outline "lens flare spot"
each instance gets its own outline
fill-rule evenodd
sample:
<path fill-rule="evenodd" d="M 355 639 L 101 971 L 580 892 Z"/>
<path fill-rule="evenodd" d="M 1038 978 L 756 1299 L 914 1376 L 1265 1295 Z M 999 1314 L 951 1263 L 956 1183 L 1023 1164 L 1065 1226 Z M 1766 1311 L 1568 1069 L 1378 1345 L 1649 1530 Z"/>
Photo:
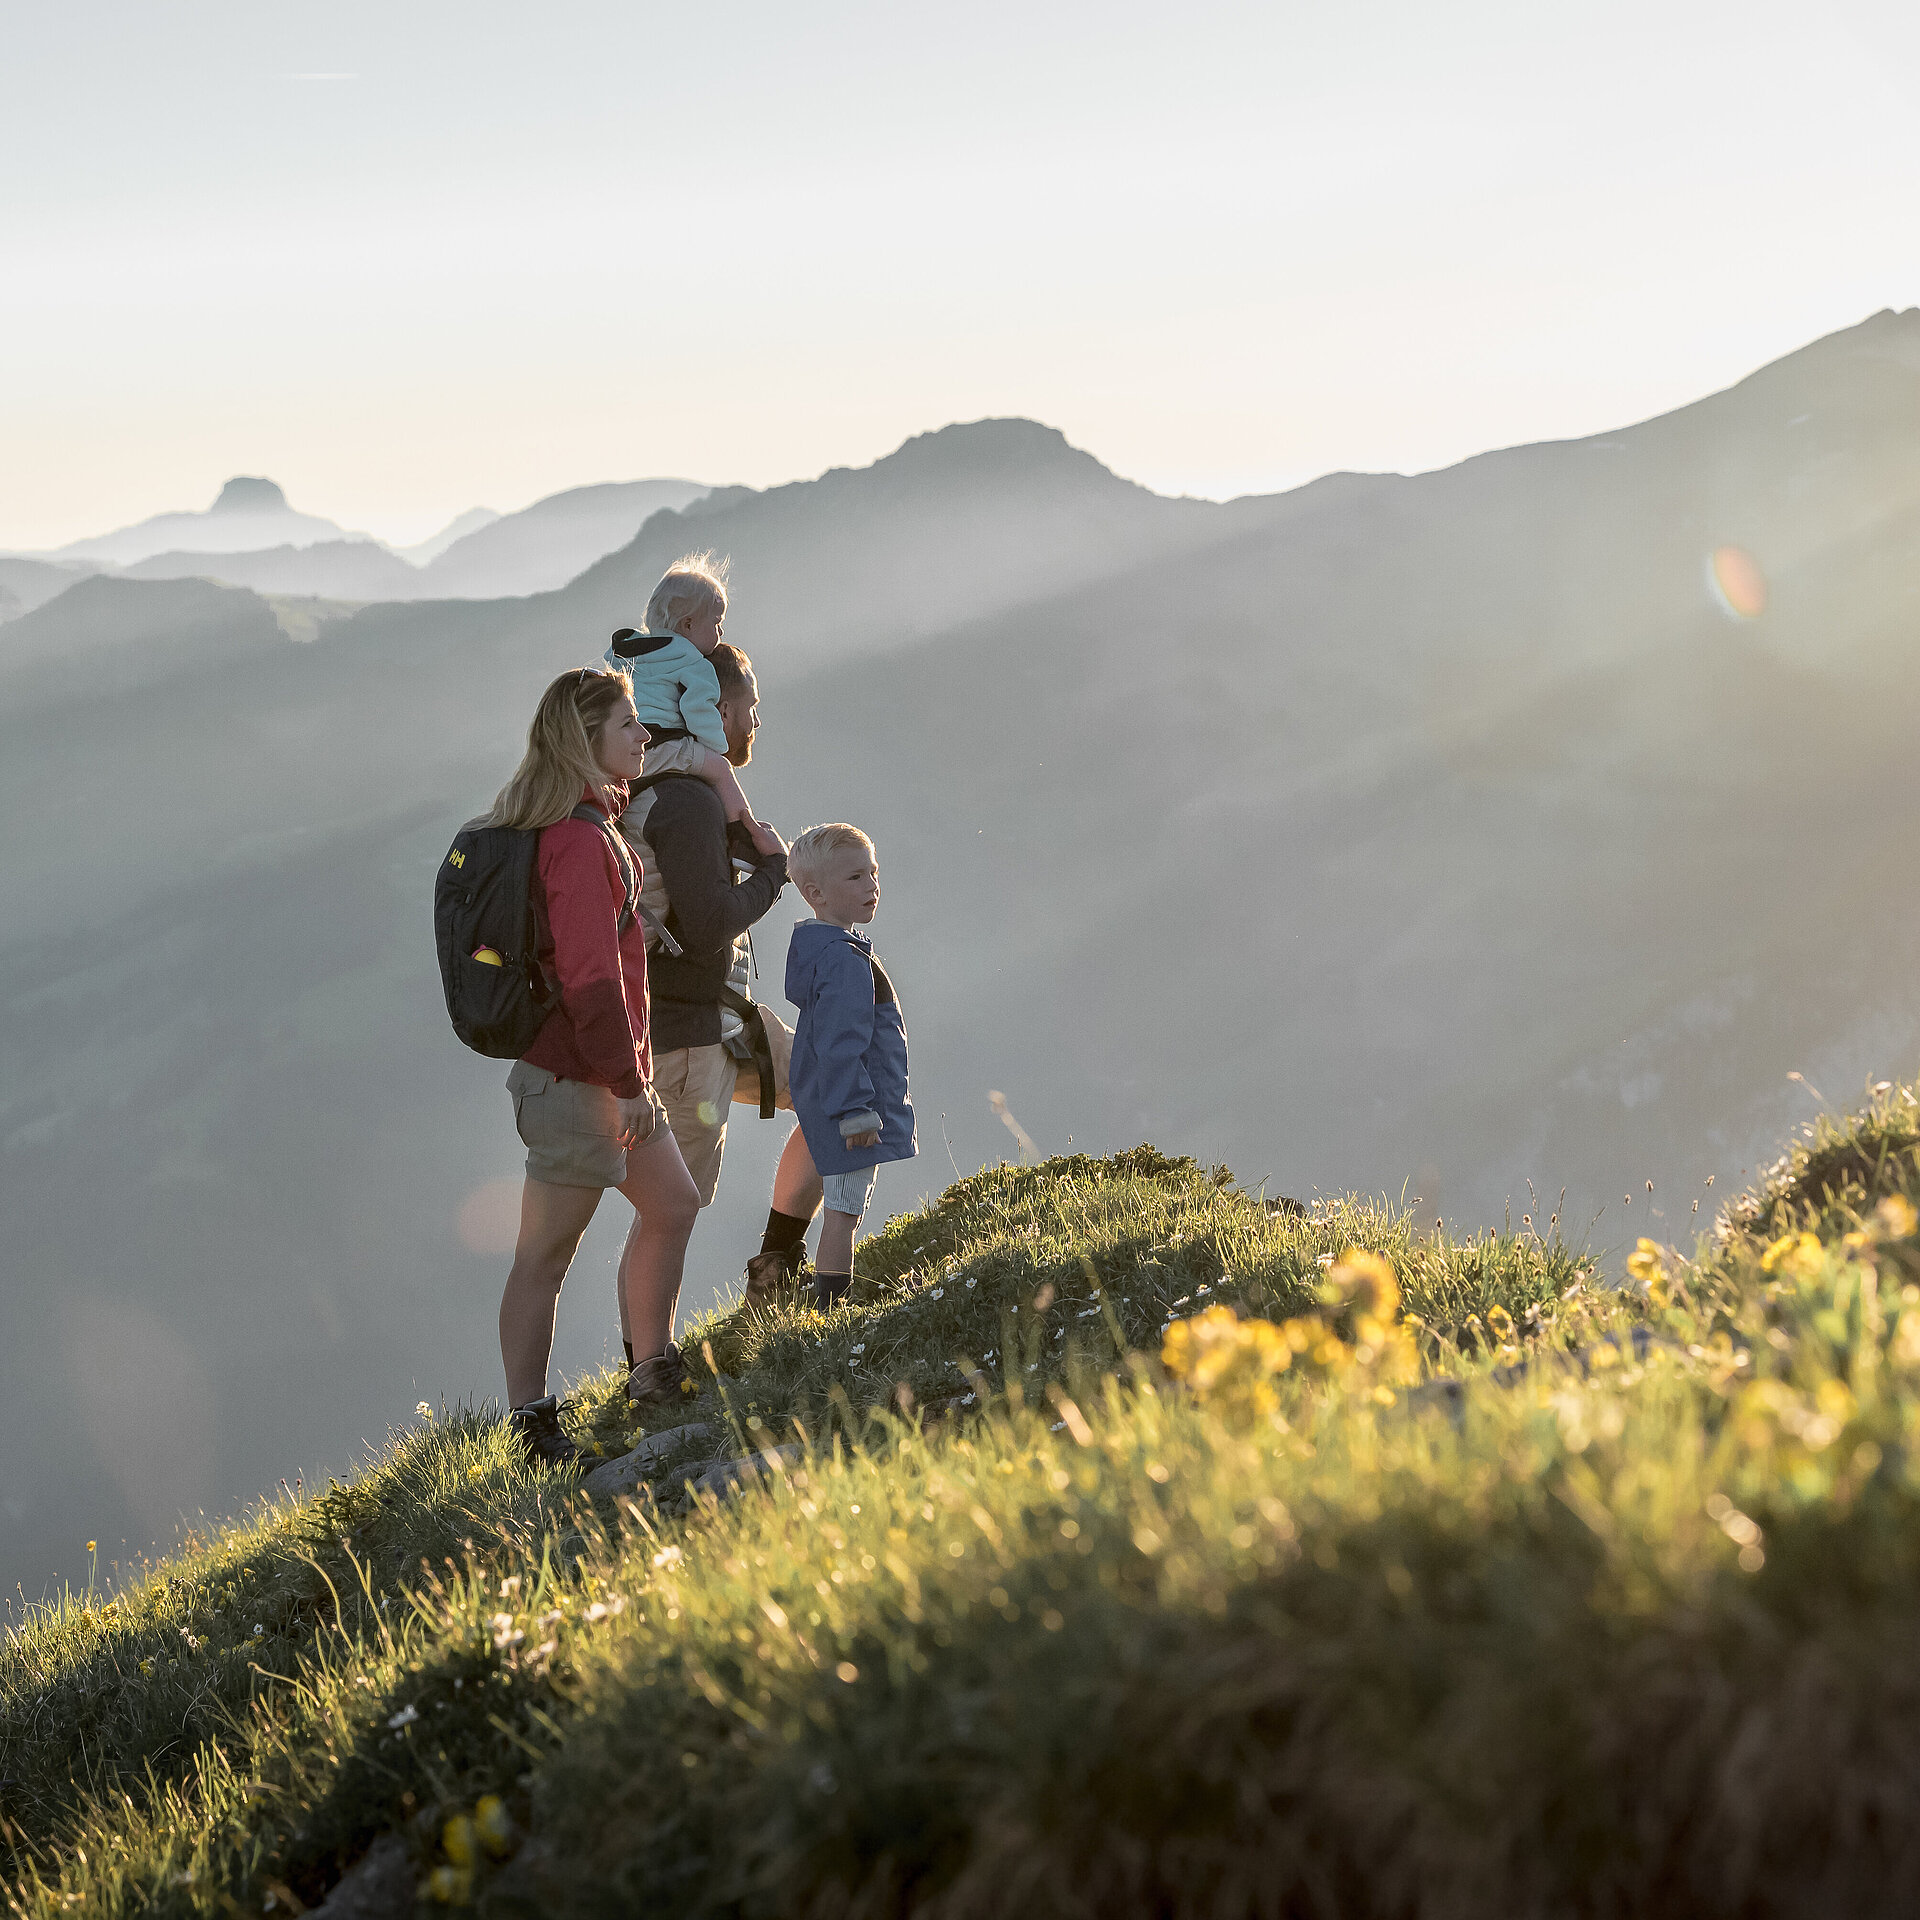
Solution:
<path fill-rule="evenodd" d="M 504 1177 L 483 1183 L 467 1194 L 457 1211 L 456 1232 L 461 1244 L 477 1255 L 506 1255 L 514 1251 L 519 1225 L 522 1183 L 518 1177 Z"/>
<path fill-rule="evenodd" d="M 1766 578 L 1757 560 L 1743 547 L 1723 544 L 1712 552 L 1707 569 L 1709 586 L 1724 612 L 1732 619 L 1756 620 L 1765 611 L 1768 595 Z"/>
<path fill-rule="evenodd" d="M 696 1115 L 699 1122 L 703 1127 L 712 1128 L 718 1125 L 720 1116 L 718 1107 L 712 1101 L 702 1100 L 697 1104 Z"/>

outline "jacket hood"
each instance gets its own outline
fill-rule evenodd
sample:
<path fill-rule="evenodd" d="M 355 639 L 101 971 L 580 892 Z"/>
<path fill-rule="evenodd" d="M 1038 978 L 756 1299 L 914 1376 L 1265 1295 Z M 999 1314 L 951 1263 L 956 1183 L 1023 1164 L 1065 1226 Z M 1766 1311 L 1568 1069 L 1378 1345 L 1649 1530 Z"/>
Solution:
<path fill-rule="evenodd" d="M 679 636 L 671 632 L 660 633 L 622 628 L 614 634 L 610 643 L 610 651 L 622 659 L 635 659 L 663 649 Z"/>
<path fill-rule="evenodd" d="M 787 963 L 787 997 L 798 1005 L 802 995 L 794 990 L 803 987 L 827 952 L 837 944 L 850 944 L 865 958 L 871 955 L 871 941 L 860 932 L 817 920 L 798 922 L 793 928 Z"/>

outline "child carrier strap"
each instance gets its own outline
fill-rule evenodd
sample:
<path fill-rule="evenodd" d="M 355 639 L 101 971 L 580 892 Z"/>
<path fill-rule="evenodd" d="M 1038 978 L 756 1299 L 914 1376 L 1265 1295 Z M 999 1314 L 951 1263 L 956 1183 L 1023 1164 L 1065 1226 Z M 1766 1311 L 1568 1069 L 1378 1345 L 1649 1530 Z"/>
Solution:
<path fill-rule="evenodd" d="M 720 989 L 720 1003 L 739 1016 L 743 1023 L 743 1033 L 739 1037 L 745 1044 L 758 1074 L 760 1091 L 759 1114 L 765 1120 L 776 1116 L 776 1090 L 771 1047 L 762 1010 L 758 1003 L 728 984 Z"/>

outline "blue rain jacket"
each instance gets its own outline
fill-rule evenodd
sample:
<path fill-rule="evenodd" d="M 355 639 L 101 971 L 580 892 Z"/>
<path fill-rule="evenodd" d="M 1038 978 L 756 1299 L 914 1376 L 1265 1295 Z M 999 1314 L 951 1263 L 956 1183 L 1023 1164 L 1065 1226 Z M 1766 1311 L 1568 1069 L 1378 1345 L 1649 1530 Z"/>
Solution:
<path fill-rule="evenodd" d="M 806 921 L 794 926 L 784 983 L 787 997 L 799 1009 L 788 1073 L 794 1108 L 816 1166 L 822 1174 L 843 1173 L 913 1157 L 918 1149 L 909 1091 L 907 1039 L 902 1013 L 888 976 L 862 933 L 819 921 Z M 878 1128 L 878 1144 L 850 1149 L 845 1136 Z"/>

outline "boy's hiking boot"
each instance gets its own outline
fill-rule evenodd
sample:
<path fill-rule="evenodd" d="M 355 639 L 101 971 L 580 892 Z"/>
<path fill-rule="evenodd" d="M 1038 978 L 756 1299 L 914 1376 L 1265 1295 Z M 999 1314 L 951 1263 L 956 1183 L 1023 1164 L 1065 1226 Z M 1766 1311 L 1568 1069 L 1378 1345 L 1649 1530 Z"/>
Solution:
<path fill-rule="evenodd" d="M 579 1466 L 584 1456 L 560 1426 L 557 1397 L 550 1395 L 511 1411 L 507 1419 L 529 1463 L 566 1469 Z"/>
<path fill-rule="evenodd" d="M 764 1310 L 779 1301 L 793 1299 L 798 1289 L 804 1252 L 803 1247 L 790 1256 L 779 1251 L 764 1251 L 751 1257 L 745 1267 L 744 1304 L 751 1310 Z"/>
<path fill-rule="evenodd" d="M 670 1342 L 661 1354 L 636 1362 L 630 1370 L 627 1391 L 630 1405 L 643 1412 L 652 1412 L 679 1401 L 687 1374 L 678 1346 Z"/>

